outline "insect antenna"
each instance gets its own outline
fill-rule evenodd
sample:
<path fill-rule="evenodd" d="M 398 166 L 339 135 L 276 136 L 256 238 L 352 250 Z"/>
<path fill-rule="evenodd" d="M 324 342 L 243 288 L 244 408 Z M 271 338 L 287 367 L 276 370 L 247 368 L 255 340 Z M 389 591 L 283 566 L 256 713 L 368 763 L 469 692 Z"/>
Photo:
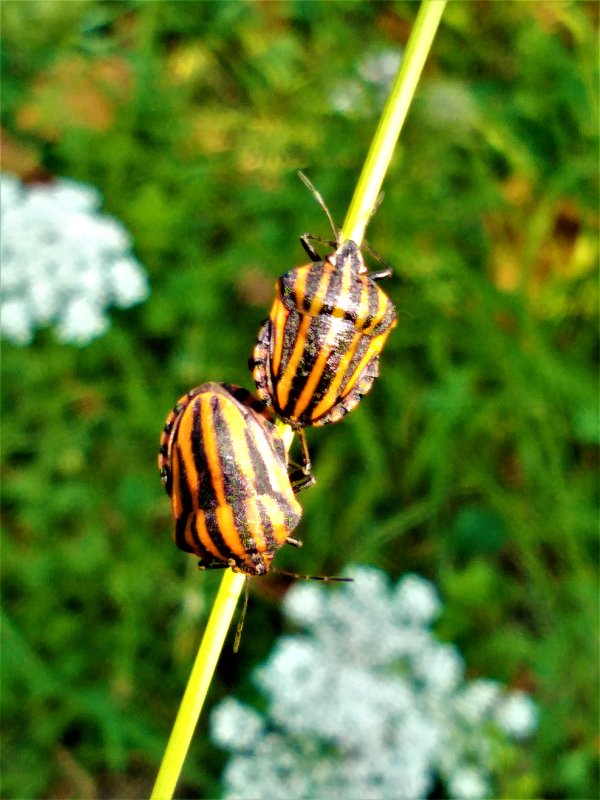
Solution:
<path fill-rule="evenodd" d="M 299 177 L 311 192 L 324 211 L 330 223 L 336 242 L 339 242 L 339 232 L 334 223 L 331 215 L 321 195 L 316 188 L 308 178 L 302 171 L 298 171 Z"/>
<path fill-rule="evenodd" d="M 238 653 L 243 628 L 247 611 L 249 599 L 249 594 L 250 576 L 247 576 L 245 580 L 245 587 L 244 602 L 236 630 L 233 648 L 234 653 Z"/>

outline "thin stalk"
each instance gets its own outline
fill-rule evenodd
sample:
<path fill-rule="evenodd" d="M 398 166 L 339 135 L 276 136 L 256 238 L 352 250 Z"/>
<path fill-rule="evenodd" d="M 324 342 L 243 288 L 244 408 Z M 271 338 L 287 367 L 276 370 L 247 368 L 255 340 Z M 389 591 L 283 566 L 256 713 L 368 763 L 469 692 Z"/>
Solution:
<path fill-rule="evenodd" d="M 341 240 L 351 239 L 360 245 L 366 225 L 376 201 L 397 140 L 441 17 L 446 0 L 423 0 L 400 67 L 377 129 L 340 235 Z M 224 574 L 174 725 L 152 793 L 151 800 L 171 800 L 220 654 L 246 577 L 227 568 Z M 279 431 L 288 450 L 294 433 L 289 426 L 278 423 Z"/>
<path fill-rule="evenodd" d="M 394 82 L 366 159 L 344 222 L 340 234 L 340 241 L 349 239 L 360 245 L 364 236 L 365 229 L 380 192 L 386 172 L 388 168 L 419 79 L 434 38 L 447 0 L 423 0 L 407 45 L 400 68 Z"/>
<path fill-rule="evenodd" d="M 207 624 L 200 646 L 171 734 L 151 796 L 151 800 L 170 800 L 173 795 L 204 701 L 234 613 L 246 577 L 242 574 L 226 569 Z"/>

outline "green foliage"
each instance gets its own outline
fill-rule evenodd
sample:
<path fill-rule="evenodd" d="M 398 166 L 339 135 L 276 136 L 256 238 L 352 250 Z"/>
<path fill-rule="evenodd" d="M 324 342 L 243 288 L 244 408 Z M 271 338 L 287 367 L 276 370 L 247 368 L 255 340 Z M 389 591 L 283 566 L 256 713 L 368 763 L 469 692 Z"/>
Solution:
<path fill-rule="evenodd" d="M 60 176 L 93 183 L 105 196 L 105 208 L 128 226 L 153 287 L 149 301 L 136 309 L 113 313 L 111 331 L 84 349 L 59 344 L 45 331 L 26 350 L 3 342 L 2 374 L 3 426 L 3 797 L 141 797 L 149 792 L 219 577 L 197 574 L 193 561 L 171 545 L 169 505 L 158 480 L 154 455 L 164 417 L 182 392 L 208 379 L 252 383 L 245 365 L 279 274 L 304 260 L 296 238 L 306 230 L 329 236 L 322 212 L 294 174 L 305 168 L 341 223 L 386 92 L 364 77 L 364 59 L 404 45 L 417 7 L 413 3 L 82 2 L 2 2 L 4 168 L 29 179 Z M 318 487 L 302 496 L 304 550 L 282 552 L 277 563 L 300 572 L 335 574 L 349 561 L 378 564 L 394 576 L 416 569 L 440 586 L 446 610 L 439 632 L 460 645 L 472 673 L 532 692 L 541 709 L 539 734 L 506 764 L 498 797 L 591 797 L 597 795 L 597 539 L 598 392 L 594 368 L 597 355 L 597 10 L 593 3 L 449 3 L 368 237 L 395 270 L 387 286 L 401 317 L 382 358 L 382 375 L 370 396 L 342 424 L 308 432 Z M 213 701 L 233 687 L 241 698 L 252 665 L 264 658 L 281 625 L 276 601 L 282 587 L 275 578 L 255 582 L 240 655 L 224 654 Z M 202 720 L 179 789 L 186 796 L 216 796 L 223 757 L 209 745 Z M 346 112 L 331 106 L 342 90 L 361 101 Z"/>

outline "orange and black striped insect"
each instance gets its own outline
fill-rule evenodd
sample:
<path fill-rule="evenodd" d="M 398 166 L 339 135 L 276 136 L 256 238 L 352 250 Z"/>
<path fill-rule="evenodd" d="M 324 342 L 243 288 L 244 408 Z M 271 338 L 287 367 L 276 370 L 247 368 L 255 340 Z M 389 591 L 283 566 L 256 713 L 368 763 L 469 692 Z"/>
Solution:
<path fill-rule="evenodd" d="M 158 463 L 162 480 L 170 497 L 174 523 L 174 539 L 179 548 L 200 557 L 199 565 L 201 569 L 231 568 L 248 576 L 259 576 L 268 572 L 275 553 L 286 542 L 296 546 L 302 545 L 290 535 L 301 519 L 302 510 L 294 493 L 312 480 L 306 477 L 294 488 L 289 481 L 287 456 L 283 442 L 264 405 L 243 388 L 225 384 L 206 383 L 183 395 L 167 418 L 161 438 Z"/>
<path fill-rule="evenodd" d="M 388 336 L 397 323 L 396 311 L 392 302 L 375 281 L 390 274 L 389 270 L 369 274 L 359 246 L 351 240 L 341 241 L 322 198 L 309 181 L 301 175 L 328 215 L 336 238 L 335 251 L 322 260 L 310 242 L 314 237 L 305 234 L 300 240 L 313 263 L 294 269 L 280 277 L 276 284 L 276 296 L 269 316 L 259 332 L 258 340 L 249 363 L 260 399 L 272 406 L 276 414 L 300 433 L 305 460 L 308 465 L 308 453 L 301 428 L 337 422 L 353 409 L 370 389 L 379 372 L 379 355 Z"/>

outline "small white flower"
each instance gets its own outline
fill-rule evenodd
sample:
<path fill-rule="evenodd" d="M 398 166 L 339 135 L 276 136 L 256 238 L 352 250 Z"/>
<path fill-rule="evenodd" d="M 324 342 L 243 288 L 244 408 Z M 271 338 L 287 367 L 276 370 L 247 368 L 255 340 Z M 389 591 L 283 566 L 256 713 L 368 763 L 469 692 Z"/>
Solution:
<path fill-rule="evenodd" d="M 84 344 L 105 332 L 109 324 L 108 320 L 97 306 L 84 297 L 80 297 L 72 300 L 67 306 L 57 326 L 57 332 L 60 339 L 77 344 Z"/>
<path fill-rule="evenodd" d="M 211 732 L 216 742 L 225 747 L 241 751 L 248 750 L 254 746 L 262 734 L 264 727 L 262 720 L 258 714 L 244 706 L 234 699 L 230 698 L 223 701 L 213 712 L 211 716 Z"/>
<path fill-rule="evenodd" d="M 98 190 L 93 187 L 67 179 L 62 179 L 50 185 L 46 184 L 33 185 L 27 189 L 32 204 L 39 204 L 41 208 L 46 208 L 48 201 L 48 192 L 51 188 L 53 201 L 64 210 L 90 212 L 96 211 L 100 207 L 101 201 L 101 196 Z"/>
<path fill-rule="evenodd" d="M 11 299 L 1 304 L 0 309 L 0 332 L 6 337 L 19 344 L 28 344 L 31 340 L 31 329 L 29 312 L 26 304 L 23 300 L 15 299 Z"/>
<path fill-rule="evenodd" d="M 534 731 L 537 725 L 537 714 L 535 705 L 529 696 L 523 692 L 512 692 L 497 705 L 495 716 L 498 724 L 503 731 L 517 739 L 526 737 Z"/>
<path fill-rule="evenodd" d="M 22 188 L 20 182 L 16 177 L 7 174 L 1 176 L 0 185 L 0 199 L 2 207 L 7 209 L 17 204 L 22 193 Z"/>
<path fill-rule="evenodd" d="M 449 694 L 459 685 L 462 679 L 464 666 L 459 652 L 453 645 L 436 643 L 423 651 L 418 658 L 413 658 L 413 668 L 416 677 L 421 680 L 433 691 Z"/>
<path fill-rule="evenodd" d="M 324 600 L 323 595 L 316 586 L 306 585 L 300 585 L 293 591 L 287 592 L 284 601 L 284 610 L 287 617 L 297 623 L 303 623 L 306 627 L 318 621 L 323 615 Z"/>
<path fill-rule="evenodd" d="M 144 270 L 130 254 L 131 242 L 127 231 L 117 220 L 98 213 L 101 197 L 97 189 L 67 180 L 59 180 L 51 184 L 24 186 L 12 176 L 2 175 L 0 179 L 0 260 L 1 264 L 0 293 L 0 333 L 18 344 L 29 344 L 37 328 L 54 324 L 58 337 L 63 341 L 83 345 L 105 332 L 109 324 L 106 309 L 111 304 L 128 307 L 145 299 L 150 291 Z"/>
<path fill-rule="evenodd" d="M 485 778 L 478 769 L 465 767 L 452 775 L 449 781 L 448 789 L 451 797 L 456 800 L 486 800 L 490 795 L 490 788 Z"/>
<path fill-rule="evenodd" d="M 438 595 L 432 584 L 419 576 L 410 574 L 403 577 L 400 581 L 394 593 L 394 604 L 397 614 L 403 619 L 419 625 L 427 625 L 434 621 L 440 614 L 442 606 Z"/>
<path fill-rule="evenodd" d="M 147 280 L 143 272 L 141 272 L 137 263 L 132 258 L 121 258 L 110 265 L 109 276 L 115 303 L 121 307 L 128 307 L 142 300 L 148 295 L 149 289 Z"/>
<path fill-rule="evenodd" d="M 480 722 L 490 715 L 502 692 L 500 685 L 494 681 L 486 680 L 474 680 L 456 697 L 455 706 L 456 710 L 464 719 L 469 724 L 473 725 Z"/>

